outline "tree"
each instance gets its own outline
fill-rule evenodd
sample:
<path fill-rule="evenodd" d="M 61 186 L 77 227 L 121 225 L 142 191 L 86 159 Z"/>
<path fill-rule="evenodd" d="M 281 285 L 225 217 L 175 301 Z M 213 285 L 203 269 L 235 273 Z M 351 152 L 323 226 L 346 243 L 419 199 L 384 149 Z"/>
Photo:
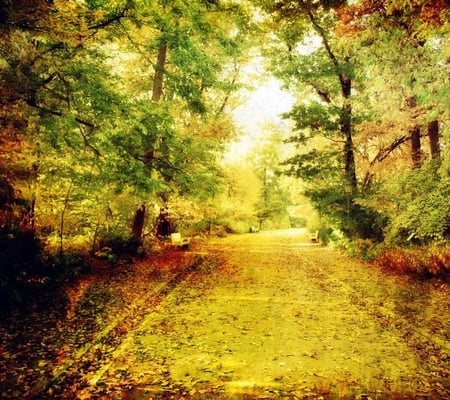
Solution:
<path fill-rule="evenodd" d="M 295 122 L 295 132 L 290 141 L 298 146 L 297 154 L 286 162 L 290 173 L 310 183 L 308 192 L 321 212 L 327 214 L 334 224 L 351 236 L 374 237 L 378 240 L 382 239 L 382 230 L 387 218 L 382 213 L 383 207 L 373 208 L 370 204 L 371 196 L 376 195 L 380 179 L 387 179 L 400 170 L 413 158 L 414 166 L 419 167 L 424 156 L 420 143 L 431 122 L 432 153 L 436 157 L 439 139 L 436 129 L 436 116 L 449 113 L 445 106 L 448 98 L 439 82 L 448 81 L 446 70 L 448 42 L 447 33 L 448 5 L 441 0 L 432 5 L 425 1 L 403 2 L 394 1 L 384 2 L 361 1 L 348 4 L 344 1 L 321 2 L 309 1 L 280 1 L 274 2 L 258 1 L 269 14 L 268 25 L 273 32 L 275 28 L 278 40 L 273 46 L 276 50 L 268 54 L 276 63 L 273 69 L 298 98 L 298 102 L 287 116 Z M 406 159 L 405 143 L 413 146 Z"/>
<path fill-rule="evenodd" d="M 448 100 L 448 95 L 443 91 L 441 82 L 448 80 L 448 74 L 444 71 L 447 60 L 445 53 L 448 43 L 446 37 L 449 6 L 445 1 L 429 2 L 425 1 L 403 2 L 396 1 L 380 2 L 363 1 L 349 7 L 342 7 L 337 11 L 341 21 L 338 30 L 343 39 L 351 41 L 360 55 L 358 65 L 365 80 L 373 83 L 379 80 L 379 84 L 365 85 L 364 89 L 372 101 L 369 106 L 373 108 L 371 119 L 377 118 L 386 121 L 390 118 L 399 129 L 388 129 L 388 134 L 396 134 L 386 146 L 374 157 L 375 162 L 381 161 L 379 155 L 385 161 L 388 152 L 393 151 L 407 142 L 411 140 L 412 152 L 412 165 L 417 167 L 423 154 L 419 139 L 425 136 L 428 124 L 435 120 L 438 115 L 446 116 L 447 112 L 445 104 Z M 431 139 L 436 147 L 439 140 L 435 135 Z M 400 118 L 394 122 L 393 117 L 400 112 Z M 434 126 L 438 127 L 439 122 L 435 121 Z M 399 126 L 402 121 L 404 126 Z"/>
<path fill-rule="evenodd" d="M 5 186 L 15 189 L 8 196 L 40 189 L 38 198 L 53 203 L 52 192 L 46 184 L 63 186 L 67 179 L 75 183 L 73 193 L 83 193 L 91 201 L 103 199 L 113 191 L 130 193 L 130 199 L 156 197 L 166 200 L 169 193 L 200 194 L 205 177 L 214 182 L 216 152 L 225 139 L 229 121 L 215 117 L 214 103 L 206 104 L 212 92 L 220 93 L 224 86 L 220 74 L 229 59 L 239 53 L 238 38 L 230 33 L 240 7 L 229 6 L 225 9 L 216 4 L 154 1 L 144 3 L 91 1 L 70 3 L 55 3 L 37 0 L 32 2 L 16 2 L 2 6 L 0 34 L 4 40 L 0 72 L 2 77 L 0 110 L 4 127 L 1 137 L 9 153 L 0 158 L 0 167 L 9 173 Z M 212 125 L 221 123 L 218 136 L 203 135 Z M 11 167 L 12 158 L 22 167 L 26 159 L 26 175 Z M 239 33 L 245 29 L 245 16 L 241 13 L 239 25 Z M 65 203 L 63 191 L 53 191 L 61 204 Z M 50 208 L 39 202 L 36 209 L 41 213 Z M 88 221 L 96 221 L 94 208 Z M 195 131 L 191 129 L 194 120 L 198 120 Z M 106 211 L 108 201 L 100 200 Z M 151 67 L 156 53 L 155 70 Z M 57 160 L 68 160 L 67 164 Z"/>
<path fill-rule="evenodd" d="M 289 116 L 297 121 L 297 129 L 310 128 L 310 134 L 320 133 L 325 134 L 329 133 L 336 137 L 342 136 L 342 144 L 344 180 L 355 190 L 357 186 L 353 142 L 352 103 L 352 66 L 348 57 L 339 47 L 333 36 L 333 31 L 336 21 L 332 8 L 336 6 L 342 2 L 322 3 L 307 1 L 294 2 L 290 1 L 279 1 L 274 4 L 262 3 L 266 10 L 274 17 L 278 30 L 278 35 L 284 46 L 283 62 L 277 59 L 277 75 L 285 81 L 299 83 L 310 88 L 309 100 L 297 106 Z M 305 52 L 306 40 L 315 38 L 319 45 Z M 297 140 L 298 142 L 306 138 L 301 132 Z M 296 170 L 301 171 L 301 164 Z M 292 162 L 299 162 L 298 158 Z"/>
<path fill-rule="evenodd" d="M 438 167 L 441 158 L 439 126 L 448 117 L 448 93 L 442 90 L 442 82 L 448 82 L 447 64 L 448 44 L 448 21 L 450 8 L 445 1 L 429 2 L 425 1 L 403 2 L 396 1 L 382 2 L 363 1 L 350 7 L 340 9 L 340 32 L 346 40 L 352 41 L 360 56 L 359 61 L 360 73 L 368 83 L 363 87 L 372 112 L 366 123 L 371 131 L 359 129 L 361 139 L 368 139 L 367 146 L 378 145 L 378 150 L 371 157 L 364 182 L 364 190 L 372 192 L 367 198 L 361 201 L 389 217 L 390 224 L 386 229 L 388 240 L 404 240 L 411 235 L 424 241 L 445 236 L 446 227 L 439 224 L 448 220 L 447 206 L 440 202 L 442 192 L 446 192 L 447 180 Z M 421 143 L 428 135 L 430 146 L 430 157 L 435 160 L 432 168 L 425 160 L 426 155 Z M 405 185 L 405 179 L 410 182 L 420 182 L 419 186 L 429 188 L 420 194 L 410 185 Z M 406 179 L 402 170 L 411 166 L 417 170 L 425 165 L 425 171 L 408 174 Z M 399 179 L 408 190 L 400 189 L 394 194 L 391 189 Z M 433 209 L 431 219 L 418 209 L 424 210 L 427 206 Z M 378 177 L 378 184 L 370 190 L 370 186 L 374 183 L 375 170 Z M 402 146 L 409 143 L 411 152 L 402 150 Z M 395 209 L 389 197 L 397 198 Z"/>
<path fill-rule="evenodd" d="M 358 186 L 355 155 L 354 135 L 355 121 L 354 111 L 355 93 L 353 86 L 355 77 L 354 62 L 349 51 L 339 40 L 335 33 L 338 20 L 335 10 L 345 2 L 286 1 L 270 2 L 258 2 L 270 15 L 269 26 L 273 32 L 276 28 L 277 40 L 266 54 L 274 60 L 272 69 L 298 99 L 297 104 L 285 116 L 295 122 L 295 133 L 289 140 L 299 148 L 297 154 L 285 161 L 289 173 L 310 183 L 309 194 L 316 199 L 321 212 L 336 212 L 336 205 L 345 220 L 348 216 L 348 200 L 356 195 Z"/>
<path fill-rule="evenodd" d="M 289 146 L 284 141 L 285 134 L 272 124 L 267 124 L 267 126 L 263 127 L 264 137 L 248 156 L 248 163 L 254 171 L 260 182 L 261 186 L 261 191 L 255 211 L 259 222 L 259 227 L 284 228 L 289 227 L 288 212 L 288 208 L 291 204 L 293 194 L 295 186 L 291 178 L 282 174 L 283 168 L 280 164 L 284 154 L 289 151 Z"/>

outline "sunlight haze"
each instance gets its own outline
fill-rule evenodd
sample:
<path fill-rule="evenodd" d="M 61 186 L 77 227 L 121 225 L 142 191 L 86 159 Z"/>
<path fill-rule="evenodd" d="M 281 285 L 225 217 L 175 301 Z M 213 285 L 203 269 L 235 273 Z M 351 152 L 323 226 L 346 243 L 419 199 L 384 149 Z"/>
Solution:
<path fill-rule="evenodd" d="M 280 81 L 272 77 L 264 82 L 251 94 L 246 102 L 234 110 L 233 117 L 241 133 L 241 137 L 236 141 L 230 144 L 228 153 L 224 156 L 226 160 L 235 161 L 243 157 L 270 132 L 266 132 L 264 128 L 269 124 L 273 124 L 278 127 L 280 131 L 287 131 L 289 128 L 289 123 L 280 116 L 290 110 L 294 102 L 293 96 L 286 91 L 282 89 Z"/>

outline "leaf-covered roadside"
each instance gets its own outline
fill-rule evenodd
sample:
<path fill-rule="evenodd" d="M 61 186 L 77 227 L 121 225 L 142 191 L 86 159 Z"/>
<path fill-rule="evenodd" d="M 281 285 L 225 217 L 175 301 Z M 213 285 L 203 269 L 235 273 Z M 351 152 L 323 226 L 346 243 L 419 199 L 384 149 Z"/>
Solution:
<path fill-rule="evenodd" d="M 80 376 L 100 366 L 106 355 L 116 347 L 126 333 L 139 323 L 149 306 L 156 305 L 179 279 L 202 263 L 202 256 L 181 251 L 169 250 L 147 259 L 138 261 L 131 264 L 122 264 L 112 267 L 108 264 L 97 264 L 89 274 L 84 274 L 73 284 L 48 297 L 48 301 L 45 307 L 36 308 L 30 313 L 18 311 L 0 321 L 0 335 L 3 339 L 0 348 L 0 397 L 7 399 L 19 398 L 26 399 L 36 398 L 49 390 L 50 398 L 65 398 L 69 395 L 75 396 Z M 57 383 L 62 380 L 63 386 Z"/>

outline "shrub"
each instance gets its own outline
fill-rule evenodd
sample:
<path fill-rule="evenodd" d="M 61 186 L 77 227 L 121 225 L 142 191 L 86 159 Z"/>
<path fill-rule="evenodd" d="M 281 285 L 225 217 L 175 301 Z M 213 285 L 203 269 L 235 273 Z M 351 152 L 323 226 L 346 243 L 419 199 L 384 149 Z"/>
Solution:
<path fill-rule="evenodd" d="M 42 242 L 36 237 L 32 231 L 24 231 L 8 228 L 1 228 L 0 233 L 0 287 L 1 312 L 5 313 L 16 307 L 24 307 L 37 303 L 44 306 L 50 301 L 54 300 L 54 293 L 59 290 L 63 282 L 72 279 L 77 275 L 90 267 L 86 257 L 74 254 L 51 255 L 45 252 Z"/>
<path fill-rule="evenodd" d="M 386 249 L 380 252 L 374 260 L 374 263 L 380 267 L 385 271 L 397 274 L 406 274 L 425 278 L 436 277 L 446 280 L 450 277 L 450 247 L 420 247 L 411 249 L 396 248 Z"/>
<path fill-rule="evenodd" d="M 64 252 L 66 253 L 55 255 L 45 254 L 43 257 L 43 261 L 46 275 L 50 278 L 51 282 L 58 285 L 62 282 L 72 280 L 81 274 L 90 271 L 91 267 L 88 257 L 83 254 L 72 253 Z"/>
<path fill-rule="evenodd" d="M 37 267 L 40 262 L 40 257 L 43 250 L 42 244 L 32 231 L 20 231 L 22 230 L 4 227 L 0 231 L 0 259 L 2 260 L 1 275 L 6 274 L 5 278 L 7 279 L 25 273 L 30 269 Z"/>
<path fill-rule="evenodd" d="M 374 256 L 376 249 L 375 243 L 370 239 L 357 239 L 352 241 L 348 241 L 346 250 L 353 256 L 361 258 L 365 260 L 371 260 Z"/>
<path fill-rule="evenodd" d="M 429 250 L 428 257 L 427 270 L 433 275 L 438 276 L 449 277 L 450 273 L 450 250 L 449 246 L 444 248 L 433 248 Z"/>
<path fill-rule="evenodd" d="M 111 249 L 111 252 L 116 255 L 128 255 L 133 256 L 138 255 L 139 250 L 142 246 L 141 240 L 131 235 L 127 235 L 119 232 L 110 232 L 105 234 L 100 238 L 99 243 L 100 249 L 107 248 Z"/>
<path fill-rule="evenodd" d="M 305 192 L 311 199 L 314 206 L 321 216 L 321 222 L 340 231 L 349 239 L 367 239 L 376 242 L 382 242 L 384 238 L 384 230 L 388 222 L 387 217 L 366 198 L 361 197 L 355 198 L 348 197 L 344 192 L 342 187 L 336 186 L 323 189 L 311 190 Z"/>
<path fill-rule="evenodd" d="M 397 179 L 388 195 L 392 203 L 386 211 L 390 216 L 390 223 L 386 230 L 386 241 L 394 245 L 408 245 L 412 238 L 417 244 L 426 245 L 434 243 L 445 243 L 450 237 L 450 204 L 448 200 L 450 196 L 450 178 L 435 160 L 424 164 L 422 168 L 407 172 Z"/>

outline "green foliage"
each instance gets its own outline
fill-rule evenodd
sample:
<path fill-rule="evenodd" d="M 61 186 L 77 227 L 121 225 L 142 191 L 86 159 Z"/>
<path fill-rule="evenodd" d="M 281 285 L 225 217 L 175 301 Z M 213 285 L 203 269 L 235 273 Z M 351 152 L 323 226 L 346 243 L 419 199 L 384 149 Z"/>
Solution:
<path fill-rule="evenodd" d="M 321 189 L 310 188 L 306 193 L 311 199 L 314 206 L 325 221 L 325 225 L 332 227 L 345 234 L 346 237 L 352 239 L 366 239 L 375 242 L 381 242 L 384 237 L 384 229 L 387 223 L 387 218 L 376 209 L 363 205 L 359 204 L 352 198 L 351 194 L 346 194 L 342 187 L 335 187 L 331 186 Z"/>
<path fill-rule="evenodd" d="M 398 178 L 395 186 L 390 188 L 395 190 L 391 197 L 392 207 L 387 212 L 390 218 L 390 224 L 387 234 L 387 239 L 390 243 L 407 244 L 409 239 L 413 242 L 426 243 L 447 241 L 450 237 L 450 204 L 448 200 L 450 196 L 450 178 L 447 172 L 440 168 L 439 163 L 430 160 L 421 168 L 407 172 Z"/>
<path fill-rule="evenodd" d="M 242 2 L 217 2 L 90 0 L 83 2 L 41 2 L 34 8 L 25 2 L 12 2 L 0 23 L 0 143 L 2 147 L 0 170 L 5 177 L 0 182 L 1 225 L 12 225 L 13 214 L 17 219 L 19 196 L 22 208 L 36 198 L 35 220 L 62 240 L 81 238 L 95 242 L 98 231 L 118 228 L 127 233 L 135 202 L 164 203 L 177 198 L 195 198 L 200 216 L 204 210 L 206 223 L 217 222 L 236 229 L 258 218 L 279 227 L 284 222 L 290 199 L 289 185 L 284 185 L 277 172 L 283 150 L 272 143 L 260 150 L 264 156 L 254 160 L 254 172 L 261 185 L 231 181 L 220 187 L 222 175 L 219 159 L 225 141 L 235 133 L 229 118 L 223 117 L 232 90 L 238 87 L 239 63 L 246 58 L 246 35 L 254 31 Z M 290 142 L 298 151 L 281 166 L 287 173 L 308 183 L 315 207 L 329 222 L 350 237 L 381 241 L 386 232 L 389 242 L 404 243 L 408 237 L 423 243 L 449 240 L 449 184 L 444 165 L 448 165 L 448 154 L 442 156 L 442 166 L 432 170 L 428 166 L 395 179 L 399 172 L 382 164 L 397 148 L 389 143 L 403 143 L 412 120 L 423 126 L 431 117 L 445 121 L 448 115 L 447 30 L 443 5 L 433 5 L 429 14 L 416 5 L 410 9 L 405 2 L 392 2 L 388 14 L 380 13 L 375 4 L 346 6 L 344 1 L 254 2 L 272 15 L 258 28 L 265 35 L 264 53 L 272 58 L 272 70 L 297 96 L 297 105 L 285 116 L 295 124 Z M 382 181 L 390 198 L 385 204 L 377 186 L 366 185 L 365 172 L 377 174 L 373 181 Z M 352 172 L 354 155 L 359 169 L 350 195 L 343 192 L 344 181 Z M 113 244 L 124 252 L 129 244 L 126 233 Z M 153 95 L 157 74 L 163 76 L 157 97 Z M 222 188 L 230 195 L 225 199 L 218 193 Z M 360 195 L 355 184 L 364 182 Z M 405 106 L 412 98 L 417 106 Z M 164 63 L 159 58 L 165 48 Z"/>
<path fill-rule="evenodd" d="M 346 253 L 354 257 L 367 261 L 371 261 L 377 257 L 379 250 L 380 245 L 378 245 L 370 239 L 358 239 L 350 240 L 346 238 L 335 238 L 335 243 L 336 241 L 338 247 L 344 249 Z"/>
<path fill-rule="evenodd" d="M 339 114 L 340 110 L 334 107 L 327 106 L 318 102 L 311 102 L 308 104 L 302 104 L 294 106 L 290 112 L 285 114 L 286 117 L 294 120 L 296 129 L 301 134 L 303 129 L 310 131 L 312 135 L 320 133 L 334 133 L 339 131 Z M 291 141 L 293 141 L 302 143 L 303 142 L 294 136 Z"/>
<path fill-rule="evenodd" d="M 46 274 L 49 280 L 49 286 L 61 285 L 66 282 L 70 282 L 80 275 L 89 272 L 91 269 L 90 261 L 85 253 L 77 252 L 78 248 L 73 252 L 67 252 L 56 254 L 50 254 L 47 252 L 42 255 L 42 262 L 45 267 Z"/>
<path fill-rule="evenodd" d="M 439 172 L 426 165 L 422 169 L 405 174 L 399 173 L 404 165 L 409 165 L 409 152 L 401 147 L 414 120 L 424 132 L 430 119 L 442 120 L 441 128 L 445 129 L 448 112 L 448 94 L 442 92 L 443 82 L 448 82 L 444 52 L 448 47 L 448 40 L 442 39 L 442 28 L 446 22 L 443 3 L 423 7 L 416 2 L 389 2 L 387 16 L 377 4 L 362 3 L 347 5 L 343 2 L 303 2 L 283 1 L 275 3 L 262 0 L 258 2 L 272 17 L 270 24 L 277 27 L 278 41 L 265 47 L 272 60 L 272 70 L 297 96 L 297 104 L 285 116 L 294 122 L 294 132 L 289 141 L 297 146 L 297 154 L 284 162 L 288 174 L 298 177 L 308 184 L 307 193 L 326 224 L 344 233 L 347 238 L 382 242 L 387 235 L 387 242 L 407 244 L 407 237 L 421 243 L 449 241 L 449 182 L 442 166 Z M 358 169 L 355 178 L 351 177 L 353 158 Z M 345 181 L 352 183 L 351 193 L 345 194 Z M 448 163 L 448 154 L 442 156 L 443 164 Z M 311 38 L 320 39 L 314 44 Z"/>
<path fill-rule="evenodd" d="M 111 231 L 100 234 L 99 243 L 99 247 L 101 252 L 110 253 L 118 257 L 125 256 L 134 256 L 141 255 L 140 253 L 142 250 L 142 244 L 141 240 L 131 235 L 127 235 L 127 234 L 121 231 Z"/>
<path fill-rule="evenodd" d="M 308 219 L 304 216 L 289 216 L 290 226 L 290 227 L 295 228 L 303 228 L 307 226 Z"/>
<path fill-rule="evenodd" d="M 282 162 L 282 165 L 288 166 L 285 173 L 289 175 L 294 176 L 308 182 L 314 181 L 317 182 L 329 180 L 334 176 L 339 175 L 339 170 L 337 166 L 337 162 L 340 158 L 340 153 L 332 149 L 328 151 L 320 151 L 314 148 L 306 152 L 298 154 Z"/>
<path fill-rule="evenodd" d="M 86 4 L 89 8 L 94 9 L 98 9 L 100 8 L 109 2 L 111 0 L 86 0 Z"/>
<path fill-rule="evenodd" d="M 225 7 L 208 2 L 154 1 L 147 2 L 91 0 L 79 3 L 51 3 L 52 12 L 27 19 L 27 24 L 11 24 L 7 29 L 1 24 L 0 73 L 2 78 L 0 108 L 0 115 L 8 129 L 1 130 L 0 142 L 12 143 L 0 160 L 0 168 L 5 163 L 9 175 L 13 175 L 11 164 L 19 158 L 23 171 L 35 166 L 34 173 L 7 181 L 11 188 L 3 186 L 1 193 L 6 199 L 15 190 L 29 197 L 36 195 L 36 217 L 40 226 L 64 243 L 80 243 L 95 239 L 97 230 L 113 226 L 127 232 L 134 201 L 167 202 L 170 197 L 183 196 L 205 200 L 216 194 L 220 172 L 217 161 L 223 141 L 234 132 L 229 122 L 221 123 L 218 118 L 235 84 L 231 84 L 223 77 L 230 61 L 235 62 L 240 53 L 248 27 L 248 17 L 240 6 L 229 4 Z M 162 66 L 164 78 L 161 101 L 150 101 L 154 70 L 153 66 L 162 45 L 167 45 L 167 62 Z M 14 15 L 26 17 L 30 7 L 24 4 L 17 4 Z M 115 199 L 128 200 L 128 209 L 122 201 L 119 212 Z M 16 136 L 19 131 L 28 147 L 19 143 Z M 7 209 L 1 219 L 10 219 Z"/>
<path fill-rule="evenodd" d="M 348 236 L 364 239 L 370 239 L 376 242 L 381 242 L 384 238 L 384 229 L 387 224 L 387 218 L 376 210 L 368 207 L 364 207 L 357 204 L 353 204 L 350 209 Z"/>

